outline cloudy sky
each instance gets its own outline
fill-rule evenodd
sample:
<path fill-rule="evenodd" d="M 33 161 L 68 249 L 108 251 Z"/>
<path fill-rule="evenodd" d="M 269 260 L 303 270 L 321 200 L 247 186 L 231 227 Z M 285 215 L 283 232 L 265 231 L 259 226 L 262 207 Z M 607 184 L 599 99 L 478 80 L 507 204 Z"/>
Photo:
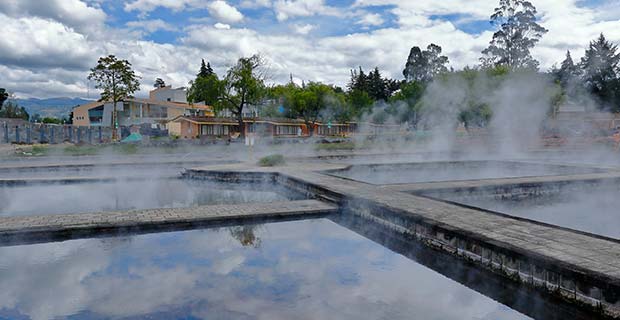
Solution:
<path fill-rule="evenodd" d="M 432 42 L 442 46 L 454 69 L 476 64 L 483 48 L 487 45 L 493 32 L 487 18 L 497 4 L 495 0 L 198 0 L 0 0 L 0 24 L 3 28 L 0 50 L 0 87 L 5 87 L 19 97 L 55 97 L 62 96 L 96 98 L 97 94 L 86 79 L 89 70 L 101 55 L 114 54 L 130 61 L 142 78 L 142 91 L 137 95 L 145 95 L 157 76 L 174 86 L 185 86 L 196 74 L 201 58 L 208 59 L 220 75 L 239 57 L 261 52 L 269 63 L 271 82 L 285 82 L 291 72 L 296 81 L 310 80 L 342 85 L 348 80 L 349 69 L 359 66 L 369 69 L 378 66 L 387 75 L 399 78 L 410 48 L 415 45 L 425 46 Z M 561 59 L 566 49 L 573 50 L 576 57 L 581 56 L 587 43 L 601 32 L 614 42 L 620 43 L 620 0 L 531 0 L 538 8 L 541 22 L 549 31 L 534 52 L 544 70 Z"/>

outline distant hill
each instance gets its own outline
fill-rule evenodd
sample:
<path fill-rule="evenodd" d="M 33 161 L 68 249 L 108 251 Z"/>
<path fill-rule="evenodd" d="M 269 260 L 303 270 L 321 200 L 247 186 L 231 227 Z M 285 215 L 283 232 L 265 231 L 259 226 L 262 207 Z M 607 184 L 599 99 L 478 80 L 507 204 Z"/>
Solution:
<path fill-rule="evenodd" d="M 12 101 L 25 108 L 30 115 L 39 114 L 43 117 L 50 116 L 60 118 L 67 116 L 74 106 L 92 102 L 92 100 L 87 100 L 79 98 L 58 97 L 58 98 L 39 99 L 35 98 L 23 99 L 16 99 Z"/>

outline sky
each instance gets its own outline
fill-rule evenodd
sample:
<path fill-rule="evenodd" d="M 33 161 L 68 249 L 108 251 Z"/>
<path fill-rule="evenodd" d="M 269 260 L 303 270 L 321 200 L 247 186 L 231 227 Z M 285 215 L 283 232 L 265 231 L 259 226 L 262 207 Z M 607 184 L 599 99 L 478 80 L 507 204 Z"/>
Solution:
<path fill-rule="evenodd" d="M 441 46 L 455 69 L 476 65 L 494 30 L 488 20 L 498 0 L 167 0 L 0 0 L 0 23 L 3 27 L 0 50 L 0 85 L 21 98 L 78 97 L 96 99 L 99 95 L 87 79 L 90 68 L 94 67 L 99 57 L 110 54 L 130 61 L 141 78 L 141 89 L 136 96 L 146 96 L 158 76 L 174 87 L 186 86 L 199 70 L 201 58 L 209 61 L 220 76 L 240 57 L 259 53 L 265 58 L 269 83 L 283 83 L 289 80 L 291 73 L 295 81 L 320 81 L 328 84 L 345 85 L 352 69 L 360 66 L 367 70 L 377 67 L 387 76 L 400 79 L 410 49 L 414 46 L 426 47 L 430 42 Z M 602 32 L 613 42 L 620 44 L 620 0 L 531 0 L 538 10 L 539 22 L 549 30 L 532 53 L 540 62 L 543 71 L 562 60 L 567 50 L 572 50 L 574 59 L 580 57 L 588 43 Z"/>

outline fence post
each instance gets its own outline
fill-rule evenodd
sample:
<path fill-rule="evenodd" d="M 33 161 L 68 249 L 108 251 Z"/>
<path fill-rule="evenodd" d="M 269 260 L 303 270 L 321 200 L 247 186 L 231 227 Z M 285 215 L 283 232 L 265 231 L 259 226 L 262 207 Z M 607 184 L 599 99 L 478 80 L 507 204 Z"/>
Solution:
<path fill-rule="evenodd" d="M 43 124 L 42 123 L 39 127 L 39 143 L 43 143 L 45 138 L 45 128 Z"/>
<path fill-rule="evenodd" d="M 19 130 L 19 126 L 16 126 L 15 129 L 16 141 L 14 142 L 19 143 L 20 141 Z"/>
<path fill-rule="evenodd" d="M 5 142 L 8 143 L 10 142 L 9 131 L 8 127 L 8 123 L 5 122 L 3 125 L 4 129 L 4 134 Z"/>
<path fill-rule="evenodd" d="M 99 143 L 103 143 L 103 139 L 102 128 L 101 126 L 98 127 L 99 135 Z"/>
<path fill-rule="evenodd" d="M 26 142 L 27 144 L 31 144 L 31 127 L 29 124 L 26 128 Z"/>
<path fill-rule="evenodd" d="M 92 144 L 92 127 L 89 127 L 88 130 L 88 143 L 91 144 Z"/>
<path fill-rule="evenodd" d="M 78 127 L 77 130 L 76 143 L 80 143 L 81 137 L 81 127 Z"/>
<path fill-rule="evenodd" d="M 54 142 L 54 126 L 51 126 L 50 129 L 50 144 L 54 144 L 55 140 Z"/>
<path fill-rule="evenodd" d="M 68 132 L 69 134 L 68 133 L 68 138 L 69 142 L 73 142 L 73 128 L 71 125 L 67 127 Z"/>

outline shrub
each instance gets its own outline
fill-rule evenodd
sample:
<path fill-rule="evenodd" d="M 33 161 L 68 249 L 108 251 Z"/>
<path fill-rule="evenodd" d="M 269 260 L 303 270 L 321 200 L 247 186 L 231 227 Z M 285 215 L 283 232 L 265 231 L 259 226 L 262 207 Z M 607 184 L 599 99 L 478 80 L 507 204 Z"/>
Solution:
<path fill-rule="evenodd" d="M 258 161 L 258 165 L 264 167 L 270 167 L 282 165 L 285 163 L 284 155 L 276 154 L 274 155 L 270 155 L 262 158 Z"/>

